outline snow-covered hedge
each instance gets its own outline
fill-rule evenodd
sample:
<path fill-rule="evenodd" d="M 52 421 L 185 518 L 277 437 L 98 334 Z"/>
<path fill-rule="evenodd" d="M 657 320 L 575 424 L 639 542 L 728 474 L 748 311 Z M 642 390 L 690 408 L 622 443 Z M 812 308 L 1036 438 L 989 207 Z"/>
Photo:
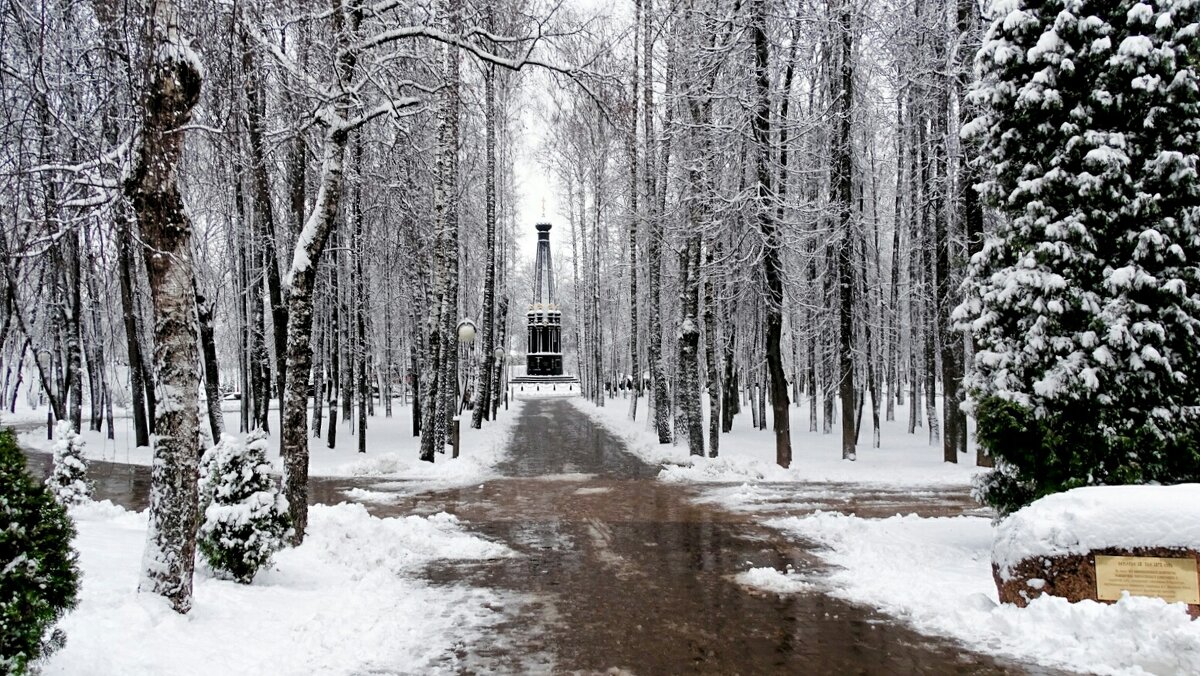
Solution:
<path fill-rule="evenodd" d="M 215 572 L 242 583 L 250 583 L 259 568 L 268 563 L 273 554 L 281 549 L 291 530 L 288 515 L 288 501 L 281 494 L 269 472 L 270 466 L 265 455 L 267 443 L 265 434 L 257 431 L 250 434 L 245 444 L 230 435 L 223 435 L 219 443 L 207 451 L 201 461 L 201 488 L 202 504 L 207 504 L 198 539 L 198 546 Z"/>
<path fill-rule="evenodd" d="M 1004 514 L 1045 495 L 1079 486 L 1200 481 L 1200 340 L 1200 172 L 1200 30 L 1200 3 L 1192 1 L 1081 3 L 1070 0 L 992 0 L 991 26 L 976 59 L 979 80 L 969 98 L 980 114 L 962 131 L 980 147 L 982 197 L 1002 215 L 995 230 L 972 259 L 965 282 L 966 302 L 954 313 L 959 326 L 970 331 L 978 347 L 967 385 L 977 412 L 979 444 L 998 458 L 997 469 L 979 486 L 980 495 Z"/>
<path fill-rule="evenodd" d="M 55 428 L 55 442 L 53 450 L 53 467 L 51 475 L 46 479 L 47 485 L 59 503 L 65 506 L 80 504 L 90 499 L 92 494 L 92 486 L 87 477 L 88 464 L 84 456 L 84 441 L 68 421 L 59 421 Z"/>

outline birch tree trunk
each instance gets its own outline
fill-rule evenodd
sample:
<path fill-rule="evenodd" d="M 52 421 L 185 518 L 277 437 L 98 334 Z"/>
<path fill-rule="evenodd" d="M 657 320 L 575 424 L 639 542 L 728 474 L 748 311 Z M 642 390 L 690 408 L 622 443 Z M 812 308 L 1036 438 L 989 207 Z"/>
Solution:
<path fill-rule="evenodd" d="M 458 258 L 457 172 L 459 105 L 458 76 L 459 72 L 457 48 L 445 48 L 446 85 L 443 89 L 439 121 L 434 211 L 437 231 L 437 243 L 435 249 L 436 288 L 430 309 L 426 363 L 421 386 L 424 394 L 420 459 L 433 463 L 435 452 L 444 452 L 449 419 L 453 415 L 456 380 L 456 337 L 454 331 L 457 308 Z M 457 27 L 457 0 L 451 0 L 448 9 L 453 32 Z"/>
<path fill-rule="evenodd" d="M 842 407 L 841 423 L 843 460 L 855 460 L 857 435 L 853 353 L 855 334 L 853 318 L 854 310 L 854 255 L 855 231 L 852 204 L 852 139 L 853 77 L 853 42 L 851 22 L 851 5 L 849 0 L 843 0 L 839 13 L 839 94 L 835 104 L 838 118 L 835 139 L 833 184 L 831 188 L 832 197 L 837 203 L 839 225 L 838 266 L 839 311 L 840 315 L 838 338 L 839 395 Z"/>
<path fill-rule="evenodd" d="M 660 443 L 670 443 L 672 439 L 669 396 L 662 356 L 661 279 L 661 256 L 662 225 L 656 210 L 658 189 L 656 185 L 657 154 L 654 121 L 653 50 L 654 45 L 652 20 L 653 10 L 653 0 L 645 0 L 643 16 L 643 114 L 645 157 L 645 168 L 644 175 L 646 190 L 644 211 L 648 227 L 647 261 L 649 266 L 648 286 L 650 298 L 648 324 L 649 335 L 648 358 L 650 363 L 654 400 L 655 427 Z"/>
<path fill-rule="evenodd" d="M 61 302 L 62 327 L 65 337 L 63 344 L 66 354 L 66 364 L 64 397 L 67 402 L 67 415 L 76 433 L 82 432 L 83 366 L 82 323 L 81 319 L 82 301 L 81 294 L 80 233 L 77 231 L 70 236 L 64 237 L 59 246 L 60 253 L 65 259 L 60 269 L 67 292 Z"/>
<path fill-rule="evenodd" d="M 367 285 L 367 277 L 364 261 L 368 238 L 363 210 L 362 184 L 360 180 L 355 182 L 351 195 L 352 201 L 353 245 L 348 249 L 352 259 L 350 267 L 354 280 L 353 317 L 354 349 L 351 360 L 355 363 L 355 379 L 352 385 L 358 404 L 357 419 L 358 453 L 366 453 L 367 418 L 373 400 L 369 383 L 370 364 L 366 317 L 370 307 L 370 291 Z M 354 169 L 360 177 L 364 166 L 361 138 L 356 136 L 353 155 Z"/>
<path fill-rule="evenodd" d="M 457 412 L 459 376 L 459 346 L 457 332 L 460 276 L 459 160 L 460 124 L 461 110 L 460 57 L 458 48 L 452 46 L 447 49 L 445 116 L 446 130 L 444 151 L 445 189 L 444 221 L 445 225 L 445 283 L 441 306 L 441 367 L 442 371 L 435 428 L 438 451 L 444 452 L 448 443 L 449 427 Z M 458 33 L 461 23 L 461 0 L 450 0 L 447 7 L 451 33 Z"/>
<path fill-rule="evenodd" d="M 133 172 L 125 186 L 147 247 L 146 262 L 155 317 L 155 350 L 157 415 L 147 540 L 139 589 L 166 597 L 177 612 L 186 613 L 191 607 L 197 511 L 197 466 L 199 458 L 198 383 L 191 246 L 192 226 L 185 213 L 177 182 L 177 167 L 183 151 L 185 135 L 178 130 L 190 121 L 193 107 L 199 102 L 203 74 L 199 59 L 177 32 L 178 9 L 172 0 L 155 0 L 151 6 L 146 36 L 146 53 L 150 55 L 148 86 L 141 105 L 141 135 Z"/>
<path fill-rule="evenodd" d="M 328 328 L 330 338 L 327 359 L 329 363 L 328 426 L 327 447 L 333 450 L 336 446 L 339 405 L 339 395 L 342 386 L 341 373 L 341 358 L 342 349 L 340 317 L 340 291 L 339 287 L 340 267 L 335 252 L 332 265 L 328 266 L 330 283 L 328 301 L 330 309 Z M 336 232 L 331 232 L 331 237 L 336 237 Z"/>
<path fill-rule="evenodd" d="M 687 239 L 686 247 L 681 258 L 681 323 L 679 331 L 679 379 L 681 412 L 688 439 L 689 455 L 704 456 L 704 443 L 699 380 L 699 358 L 698 349 L 700 333 L 699 318 L 700 268 L 700 247 L 699 222 L 703 215 L 694 211 L 692 233 Z"/>
<path fill-rule="evenodd" d="M 901 343 L 899 320 L 899 294 L 901 254 L 900 250 L 903 215 L 902 188 L 905 184 L 904 173 L 907 145 L 905 141 L 906 136 L 902 131 L 904 127 L 904 107 L 905 95 L 897 95 L 896 134 L 896 173 L 895 182 L 892 254 L 890 268 L 890 299 L 888 305 L 887 349 L 885 383 L 887 392 L 886 413 L 886 421 L 895 421 L 895 407 L 899 398 L 899 362 Z"/>
<path fill-rule="evenodd" d="M 629 202 L 630 218 L 628 229 L 630 307 L 629 351 L 632 384 L 630 393 L 629 420 L 636 420 L 639 399 L 642 392 L 642 379 L 640 370 L 638 336 L 639 332 L 638 315 L 638 232 L 640 214 L 638 204 L 638 171 L 637 132 L 639 117 L 639 72 L 638 35 L 642 20 L 642 0 L 634 0 L 635 10 L 630 98 L 632 106 L 628 145 L 630 168 Z"/>
<path fill-rule="evenodd" d="M 299 237 L 288 280 L 289 292 L 288 355 L 281 452 L 284 460 L 284 492 L 288 501 L 293 530 L 292 545 L 302 544 L 307 523 L 308 474 L 307 391 L 312 361 L 311 336 L 316 267 L 335 222 L 342 191 L 344 154 L 347 143 L 347 131 L 335 126 L 326 132 L 323 144 L 322 178 L 315 205 Z M 331 432 L 336 426 L 332 419 L 330 425 Z"/>
<path fill-rule="evenodd" d="M 495 127 L 495 67 L 490 64 L 485 64 L 485 122 L 486 184 L 485 188 L 486 250 L 483 308 L 483 329 L 481 343 L 482 371 L 472 413 L 472 426 L 477 429 L 481 428 L 483 420 L 491 409 L 492 384 L 490 375 L 493 369 L 495 344 L 495 328 L 496 236 L 496 150 Z"/>
<path fill-rule="evenodd" d="M 716 274 L 713 248 L 710 243 L 706 248 L 704 271 L 704 319 L 705 341 L 705 362 L 708 382 L 709 408 L 708 440 L 707 449 L 708 457 L 717 457 L 719 453 L 723 394 L 716 351 L 717 338 L 716 317 L 716 300 L 714 296 L 714 278 Z"/>
<path fill-rule="evenodd" d="M 604 188 L 602 167 L 607 166 L 607 157 L 602 157 L 595 175 L 595 183 L 593 188 L 594 218 L 590 279 L 591 349 L 590 362 L 594 385 L 594 400 L 597 405 L 603 407 L 605 403 L 605 382 L 602 363 L 603 345 L 603 335 L 600 317 L 600 266 L 601 252 L 604 241 L 603 233 L 602 214 Z M 606 123 L 597 115 L 597 125 L 602 138 Z"/>

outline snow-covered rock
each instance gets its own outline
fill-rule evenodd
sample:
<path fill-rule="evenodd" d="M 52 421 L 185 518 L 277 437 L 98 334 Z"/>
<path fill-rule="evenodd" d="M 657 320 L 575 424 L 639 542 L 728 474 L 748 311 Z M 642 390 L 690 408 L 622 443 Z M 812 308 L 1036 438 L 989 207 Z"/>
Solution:
<path fill-rule="evenodd" d="M 1200 484 L 1182 484 L 1173 486 L 1148 485 L 1085 487 L 1045 497 L 1012 514 L 997 525 L 992 550 L 993 570 L 1001 601 L 1024 606 L 1032 599 L 1045 594 L 1077 601 L 1086 599 L 1097 600 L 1096 555 L 1129 556 L 1195 559 L 1200 569 Z M 1189 613 L 1200 617 L 1200 604 L 1190 604 Z"/>

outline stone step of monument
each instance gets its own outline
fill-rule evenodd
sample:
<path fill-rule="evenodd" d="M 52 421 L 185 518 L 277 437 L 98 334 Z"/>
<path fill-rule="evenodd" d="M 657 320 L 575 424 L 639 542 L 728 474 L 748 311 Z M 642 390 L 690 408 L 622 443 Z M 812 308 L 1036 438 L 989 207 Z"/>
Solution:
<path fill-rule="evenodd" d="M 573 375 L 545 376 L 533 376 L 526 375 L 513 377 L 510 382 L 514 384 L 543 384 L 566 383 L 579 383 L 579 379 Z"/>

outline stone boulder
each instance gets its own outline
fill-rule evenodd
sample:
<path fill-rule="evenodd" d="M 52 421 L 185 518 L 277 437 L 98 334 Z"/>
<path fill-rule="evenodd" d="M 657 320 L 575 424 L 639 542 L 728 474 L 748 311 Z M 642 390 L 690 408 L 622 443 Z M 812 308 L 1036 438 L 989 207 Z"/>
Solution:
<path fill-rule="evenodd" d="M 992 550 L 993 574 L 1001 601 L 1023 607 L 1044 593 L 1074 601 L 1089 599 L 1112 603 L 1112 599 L 1098 599 L 1096 555 L 1190 559 L 1196 562 L 1196 586 L 1200 588 L 1200 484 L 1183 484 L 1172 486 L 1125 486 L 1080 488 L 1043 498 L 999 521 Z M 1200 603 L 1188 603 L 1188 614 L 1200 619 Z"/>
<path fill-rule="evenodd" d="M 1193 558 L 1200 570 L 1200 550 L 1162 547 L 1117 548 L 1099 549 L 1090 553 L 1050 556 L 1039 556 L 1021 560 L 1006 573 L 1002 574 L 1001 567 L 993 562 L 993 574 L 1001 602 L 1024 607 L 1033 599 L 1045 594 L 1061 597 L 1073 602 L 1089 599 L 1106 603 L 1116 602 L 1097 598 L 1097 587 L 1095 555 L 1102 555 L 1138 557 Z M 1187 604 L 1188 613 L 1194 619 L 1200 618 L 1200 604 Z"/>

